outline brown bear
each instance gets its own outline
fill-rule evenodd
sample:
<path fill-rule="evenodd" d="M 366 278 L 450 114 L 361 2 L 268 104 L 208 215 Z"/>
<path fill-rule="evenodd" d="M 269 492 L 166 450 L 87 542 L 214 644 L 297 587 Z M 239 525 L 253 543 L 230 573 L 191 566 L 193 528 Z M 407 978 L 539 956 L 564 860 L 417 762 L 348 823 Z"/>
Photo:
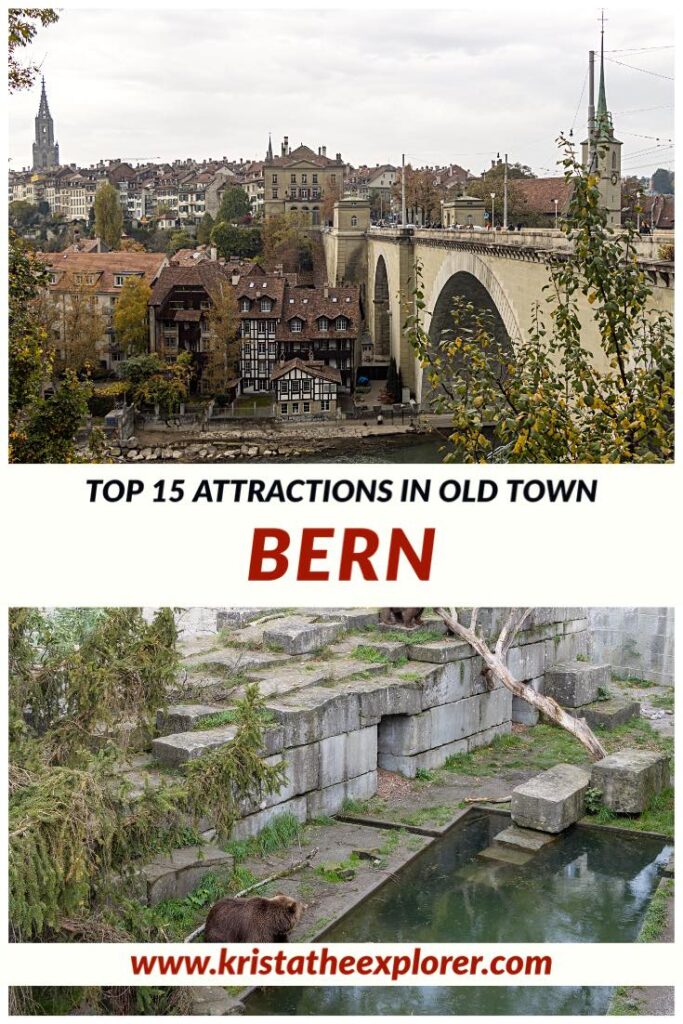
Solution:
<path fill-rule="evenodd" d="M 382 608 L 379 613 L 380 622 L 385 625 L 401 625 L 407 628 L 412 629 L 421 624 L 421 618 L 424 608 Z"/>
<path fill-rule="evenodd" d="M 305 909 L 305 904 L 278 892 L 273 898 L 254 897 L 246 899 L 226 898 L 221 900 L 212 907 L 207 918 L 204 931 L 204 941 L 225 943 L 232 942 L 267 943 L 288 942 L 288 935 L 299 921 Z"/>

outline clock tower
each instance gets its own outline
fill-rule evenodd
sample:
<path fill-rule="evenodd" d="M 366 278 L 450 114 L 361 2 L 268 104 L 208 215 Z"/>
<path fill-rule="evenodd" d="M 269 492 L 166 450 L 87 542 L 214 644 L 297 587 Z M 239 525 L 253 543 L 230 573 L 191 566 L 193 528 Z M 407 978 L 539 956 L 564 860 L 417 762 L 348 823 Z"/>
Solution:
<path fill-rule="evenodd" d="M 611 113 L 608 111 L 606 99 L 604 65 L 604 21 L 601 32 L 600 72 L 597 110 L 593 103 L 593 53 L 591 52 L 589 109 L 588 122 L 588 138 L 582 145 L 582 160 L 586 169 L 599 176 L 598 186 L 603 206 L 607 212 L 609 225 L 620 226 L 621 222 L 622 195 L 621 188 L 621 151 L 622 143 L 615 137 Z"/>

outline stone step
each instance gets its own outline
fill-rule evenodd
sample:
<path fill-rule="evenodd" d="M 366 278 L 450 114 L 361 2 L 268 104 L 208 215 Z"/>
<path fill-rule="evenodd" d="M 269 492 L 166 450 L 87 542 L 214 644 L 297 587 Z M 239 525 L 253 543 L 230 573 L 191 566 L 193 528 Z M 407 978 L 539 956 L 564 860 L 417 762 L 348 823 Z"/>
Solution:
<path fill-rule="evenodd" d="M 272 673 L 255 674 L 252 678 L 258 682 L 261 695 L 265 697 L 280 697 L 299 690 L 329 682 L 340 682 L 359 675 L 385 675 L 388 667 L 385 663 L 375 663 L 349 657 L 319 662 L 312 660 L 297 660 Z M 243 690 L 238 689 L 234 692 L 239 696 Z"/>
<path fill-rule="evenodd" d="M 415 661 L 428 662 L 434 664 L 444 664 L 470 657 L 472 653 L 471 646 L 464 641 L 450 638 L 446 638 L 442 640 L 419 643 L 410 643 L 408 650 L 408 657 Z"/>
<path fill-rule="evenodd" d="M 228 647 L 196 654 L 184 659 L 180 667 L 187 670 L 206 666 L 208 671 L 212 666 L 217 666 L 219 671 L 226 672 L 243 673 L 271 667 L 288 660 L 288 656 L 284 653 L 255 650 L 245 648 Z"/>
<path fill-rule="evenodd" d="M 152 744 L 152 753 L 161 765 L 176 767 L 201 756 L 209 751 L 229 744 L 235 738 L 236 728 L 233 724 L 206 730 L 198 730 L 167 735 L 154 740 Z M 265 755 L 270 755 L 282 751 L 282 729 L 270 727 L 264 733 Z"/>
<path fill-rule="evenodd" d="M 290 655 L 298 655 L 318 651 L 332 643 L 341 635 L 345 628 L 342 622 L 334 621 L 311 622 L 297 625 L 284 623 L 276 623 L 264 630 L 263 637 L 264 643 L 283 651 Z"/>
<path fill-rule="evenodd" d="M 169 854 L 161 854 L 148 863 L 134 870 L 133 886 L 142 888 L 140 894 L 147 905 L 153 906 L 165 899 L 183 898 L 199 885 L 208 873 L 231 874 L 234 868 L 234 858 L 211 842 L 198 846 L 185 847 L 174 850 Z"/>
<path fill-rule="evenodd" d="M 594 665 L 586 662 L 575 661 L 557 664 L 545 672 L 544 687 L 544 694 L 556 700 L 560 705 L 570 708 L 577 708 L 593 702 L 598 698 L 600 689 L 606 689 L 611 679 L 611 666 L 607 664 Z"/>
<path fill-rule="evenodd" d="M 505 864 L 516 865 L 523 865 L 533 858 L 533 852 L 493 844 L 489 847 L 479 852 L 477 856 L 481 858 Z"/>
<path fill-rule="evenodd" d="M 158 709 L 156 719 L 157 730 L 160 736 L 192 730 L 197 722 L 207 716 L 221 711 L 225 709 L 216 705 L 202 704 L 179 704 L 170 705 L 165 709 Z"/>
<path fill-rule="evenodd" d="M 585 794 L 590 782 L 590 773 L 577 765 L 559 764 L 513 789 L 511 803 L 511 815 L 514 822 L 522 827 L 555 834 L 564 830 L 583 816 Z"/>
<path fill-rule="evenodd" d="M 626 749 L 612 754 L 592 765 L 590 785 L 601 792 L 603 804 L 612 811 L 631 814 L 643 812 L 654 796 L 668 786 L 670 781 L 670 760 L 668 755 L 653 750 Z"/>
<path fill-rule="evenodd" d="M 536 852 L 546 845 L 555 841 L 555 836 L 547 833 L 526 829 L 513 825 L 494 836 L 494 845 L 500 845 L 530 852 Z"/>
<path fill-rule="evenodd" d="M 362 630 L 374 626 L 378 623 L 378 609 L 363 608 L 355 609 L 303 609 L 320 621 L 340 621 L 346 630 Z"/>

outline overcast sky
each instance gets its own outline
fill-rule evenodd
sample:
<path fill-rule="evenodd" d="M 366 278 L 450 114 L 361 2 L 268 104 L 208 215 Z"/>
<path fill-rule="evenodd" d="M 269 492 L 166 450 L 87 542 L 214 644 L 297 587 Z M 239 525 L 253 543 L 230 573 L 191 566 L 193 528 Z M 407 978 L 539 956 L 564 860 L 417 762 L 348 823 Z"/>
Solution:
<path fill-rule="evenodd" d="M 599 48 L 599 8 L 579 0 L 569 4 L 548 3 L 544 10 L 521 4 L 482 4 L 456 10 L 407 9 L 271 10 L 242 6 L 240 10 L 167 9 L 63 9 L 58 23 L 39 32 L 26 54 L 42 65 L 62 162 L 85 165 L 114 156 L 129 160 L 218 157 L 263 159 L 271 130 L 276 153 L 285 134 L 292 145 L 327 146 L 328 156 L 340 151 L 350 163 L 399 163 L 403 150 L 412 165 L 458 163 L 478 174 L 498 151 L 532 166 L 538 175 L 557 174 L 555 137 L 573 126 L 579 141 L 585 134 L 588 49 Z M 673 140 L 673 15 L 660 4 L 631 11 L 613 7 L 607 10 L 607 99 L 623 149 L 623 173 L 649 174 L 658 166 L 673 167 L 673 148 L 656 147 L 656 139 Z M 40 88 L 39 81 L 32 90 L 10 96 L 10 168 L 29 167 Z"/>

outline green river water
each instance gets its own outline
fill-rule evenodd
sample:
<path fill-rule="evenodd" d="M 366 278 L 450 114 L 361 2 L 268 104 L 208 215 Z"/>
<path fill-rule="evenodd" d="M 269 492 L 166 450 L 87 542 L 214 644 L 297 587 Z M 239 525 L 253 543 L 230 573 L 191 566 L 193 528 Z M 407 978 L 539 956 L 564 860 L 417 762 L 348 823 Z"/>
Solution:
<path fill-rule="evenodd" d="M 500 865 L 476 857 L 511 820 L 502 814 L 469 816 L 325 933 L 324 942 L 633 942 L 637 938 L 647 906 L 672 847 L 656 838 L 575 827 L 544 848 L 524 866 Z M 471 1014 L 475 1015 L 606 1014 L 612 992 L 611 988 L 523 987 L 390 987 L 269 988 L 254 993 L 246 1002 L 247 1015 L 426 1015 Z"/>

